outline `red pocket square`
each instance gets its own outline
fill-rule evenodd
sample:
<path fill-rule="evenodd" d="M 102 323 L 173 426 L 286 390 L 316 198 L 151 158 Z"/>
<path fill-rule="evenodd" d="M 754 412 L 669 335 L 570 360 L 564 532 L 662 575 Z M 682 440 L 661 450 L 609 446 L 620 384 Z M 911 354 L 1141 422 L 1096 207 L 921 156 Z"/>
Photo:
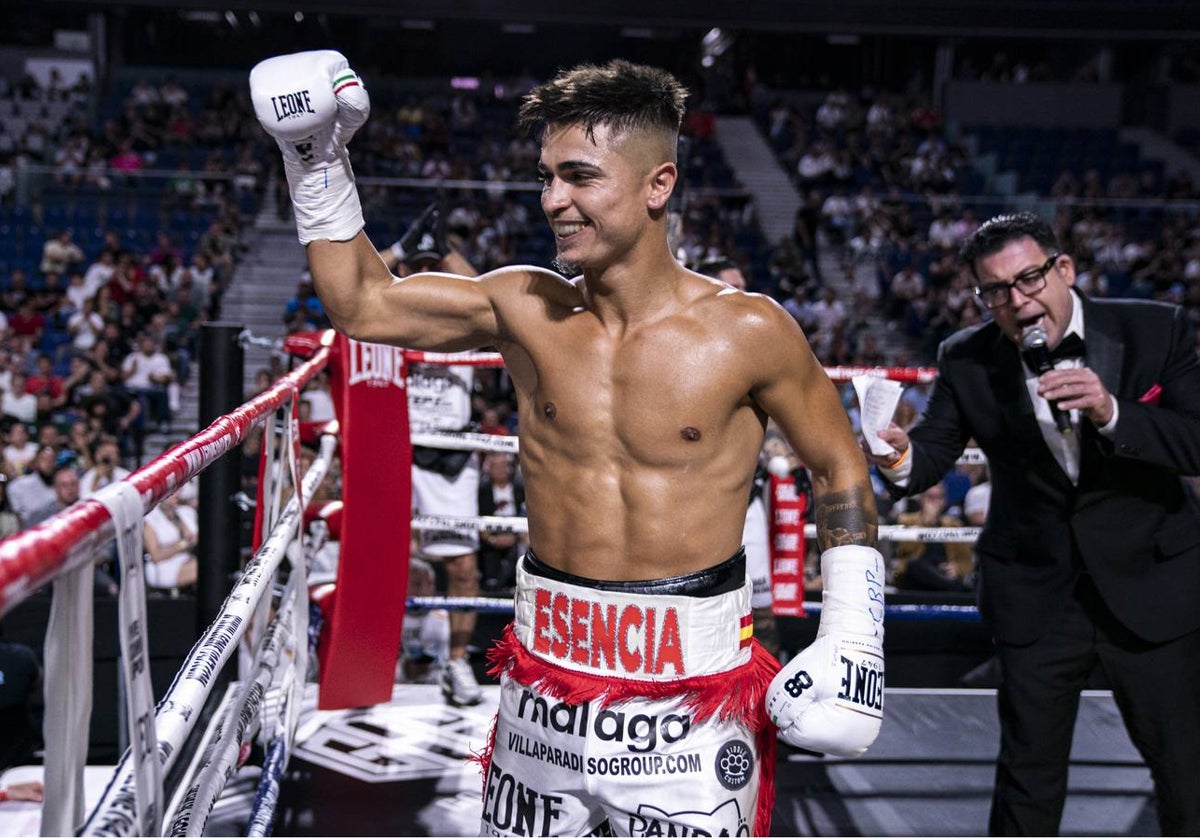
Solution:
<path fill-rule="evenodd" d="M 1144 404 L 1155 405 L 1159 404 L 1162 391 L 1162 386 L 1156 383 L 1144 394 L 1138 398 L 1138 402 Z"/>

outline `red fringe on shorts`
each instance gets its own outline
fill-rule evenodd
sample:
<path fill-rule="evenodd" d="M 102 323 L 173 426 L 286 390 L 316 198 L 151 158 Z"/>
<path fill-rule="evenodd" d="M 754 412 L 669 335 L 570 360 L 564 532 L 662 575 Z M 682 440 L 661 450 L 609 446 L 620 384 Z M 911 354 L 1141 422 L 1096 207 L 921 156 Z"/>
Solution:
<path fill-rule="evenodd" d="M 756 744 L 760 759 L 761 780 L 754 824 L 754 835 L 767 836 L 769 832 L 775 796 L 776 730 L 766 714 L 764 700 L 767 687 L 779 668 L 779 663 L 755 640 L 752 645 L 750 663 L 733 671 L 661 682 L 642 681 L 577 673 L 538 659 L 526 650 L 509 625 L 489 652 L 489 674 L 498 678 L 503 673 L 520 683 L 568 704 L 597 703 L 602 707 L 630 699 L 670 699 L 686 707 L 698 723 L 713 716 L 719 720 L 738 720 L 756 734 Z M 493 723 L 486 747 L 473 757 L 482 765 L 485 780 L 493 752 L 496 727 Z"/>

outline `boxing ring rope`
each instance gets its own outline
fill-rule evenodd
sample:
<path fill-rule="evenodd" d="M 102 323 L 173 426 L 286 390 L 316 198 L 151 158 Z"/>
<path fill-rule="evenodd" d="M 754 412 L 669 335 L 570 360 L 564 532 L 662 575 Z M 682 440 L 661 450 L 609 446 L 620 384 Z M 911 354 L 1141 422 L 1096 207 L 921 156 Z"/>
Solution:
<path fill-rule="evenodd" d="M 454 450 L 519 454 L 519 441 L 516 436 L 444 431 L 411 434 L 412 445 Z M 515 534 L 528 534 L 528 525 L 525 517 L 483 516 L 415 515 L 412 521 L 413 530 L 479 530 Z M 929 527 L 882 524 L 878 528 L 878 539 L 911 542 L 974 543 L 982 529 L 978 527 Z M 826 373 L 834 382 L 845 382 L 859 376 L 874 376 L 901 382 L 924 384 L 936 379 L 937 369 L 878 366 L 833 366 L 824 368 Z M 439 608 L 500 614 L 513 612 L 512 599 L 481 597 L 459 597 L 433 596 L 407 599 L 407 607 L 426 609 Z M 887 604 L 884 616 L 895 619 L 918 620 L 950 618 L 974 621 L 980 616 L 974 605 L 951 605 Z M 405 349 L 404 356 L 408 363 L 504 367 L 501 354 L 485 352 L 439 353 Z M 962 465 L 986 464 L 986 456 L 978 448 L 967 448 L 955 463 Z M 803 601 L 803 608 L 806 614 L 819 615 L 822 605 L 820 601 Z M 817 536 L 816 525 L 809 522 L 804 529 L 805 539 L 813 539 Z"/>
<path fill-rule="evenodd" d="M 299 532 L 302 511 L 299 497 L 292 495 L 273 529 L 245 568 L 213 622 L 184 659 L 185 664 L 159 704 L 156 716 L 157 750 L 164 774 L 171 769 L 179 755 L 179 750 L 195 726 L 198 712 L 209 698 L 213 679 L 228 661 L 238 643 L 250 628 L 250 619 L 265 595 L 269 592 L 286 551 Z M 170 819 L 170 836 L 199 836 L 223 786 L 244 758 L 243 747 L 261 725 L 262 702 L 281 662 L 294 678 L 304 679 L 303 668 L 296 674 L 298 640 L 307 648 L 307 633 L 300 635 L 295 623 L 297 590 L 303 583 L 303 575 L 293 573 L 288 579 L 279 608 L 263 636 L 255 661 L 252 677 L 241 685 L 237 699 L 216 729 L 217 743 L 193 780 L 180 785 L 188 789 L 183 801 Z M 108 786 L 81 833 L 86 836 L 131 836 L 136 833 L 133 771 L 128 751 L 121 759 Z M 300 498 L 310 498 L 325 476 L 337 442 L 332 434 L 322 435 L 319 454 L 303 477 Z M 303 592 L 305 606 L 302 624 L 307 624 L 307 592 Z"/>
<path fill-rule="evenodd" d="M 411 434 L 412 445 L 454 450 L 519 454 L 519 442 L 517 436 L 448 431 Z M 527 521 L 524 517 L 422 515 L 413 517 L 413 530 L 481 530 L 518 534 L 527 534 Z M 925 527 L 882 524 L 878 530 L 878 538 L 896 541 L 974 543 L 982 529 L 975 527 Z M 824 368 L 826 373 L 835 383 L 849 381 L 858 376 L 873 376 L 911 383 L 930 383 L 936 378 L 937 368 L 914 368 L 871 366 L 837 366 Z M 436 353 L 405 349 L 404 357 L 410 363 L 503 367 L 504 363 L 501 354 L 488 352 Z M 408 600 L 409 606 L 431 608 L 440 605 L 448 609 L 499 613 L 512 612 L 512 603 L 508 599 L 434 597 Z M 970 620 L 979 618 L 975 606 L 943 605 L 888 605 L 885 615 L 894 618 L 933 618 L 939 615 Z M 986 464 L 986 458 L 978 448 L 967 448 L 955 463 L 962 464 Z M 822 603 L 805 601 L 803 607 L 806 613 L 819 614 Z M 806 539 L 816 538 L 816 525 L 807 524 L 804 533 Z"/>
<path fill-rule="evenodd" d="M 487 516 L 417 515 L 413 517 L 413 530 L 465 530 L 474 529 L 515 534 L 528 534 L 527 518 L 523 517 Z M 900 525 L 879 525 L 878 538 L 900 541 L 927 542 L 974 543 L 982 528 L 971 526 L 945 527 L 904 526 Z M 811 539 L 817 536 L 816 524 L 809 523 L 805 527 L 804 537 Z"/>
<path fill-rule="evenodd" d="M 112 516 L 104 505 L 95 498 L 82 500 L 42 523 L 0 541 L 0 618 L 31 594 L 60 576 L 91 562 L 93 550 L 113 539 L 116 535 Z M 268 414 L 290 400 L 293 389 L 301 387 L 327 364 L 329 349 L 323 348 L 309 360 L 281 379 L 267 391 L 231 412 L 216 419 L 205 429 L 170 449 L 120 482 L 135 488 L 141 497 L 144 515 L 210 465 L 244 441 L 251 428 L 264 420 Z"/>
<path fill-rule="evenodd" d="M 262 394 L 217 419 L 206 428 L 97 495 L 79 502 L 39 525 L 0 541 L 0 616 L 52 581 L 70 582 L 87 572 L 98 551 L 117 537 L 122 556 L 121 648 L 132 719 L 140 705 L 153 706 L 146 669 L 144 590 L 141 585 L 141 520 L 150 510 L 243 441 L 253 427 L 286 405 L 293 406 L 301 388 L 329 362 L 329 347 L 324 347 Z M 197 722 L 213 680 L 247 629 L 247 620 L 268 591 L 286 548 L 300 534 L 300 506 L 294 494 L 288 509 L 234 587 L 216 620 L 198 641 L 162 702 L 142 716 L 105 792 L 82 831 L 86 834 L 159 834 L 162 779 Z M 86 639 L 90 642 L 90 594 L 83 614 L 59 625 L 54 615 L 71 609 L 58 607 L 58 583 L 47 639 L 46 698 L 70 697 L 55 707 L 68 709 L 66 724 L 73 729 L 46 746 L 46 801 L 43 807 L 43 833 L 74 833 L 82 798 L 82 753 L 78 745 L 87 743 L 86 722 L 74 709 L 90 709 L 91 677 L 70 671 L 71 654 L 58 651 L 70 645 L 86 622 Z M 284 608 L 259 652 L 255 684 L 278 670 L 279 662 L 296 663 L 294 637 L 307 621 L 306 591 L 302 621 L 286 620 L 296 612 Z M 305 476 L 300 493 L 312 493 L 324 476 L 337 441 L 328 434 L 322 438 L 321 454 Z M 142 599 L 127 617 L 125 598 Z M 137 552 L 126 569 L 126 551 L 131 545 Z M 303 582 L 303 568 L 288 577 Z M 65 751 L 59 744 L 75 740 Z M 278 740 L 277 726 L 269 733 Z"/>
<path fill-rule="evenodd" d="M 526 517 L 419 515 L 413 517 L 413 530 L 461 530 L 474 529 L 515 534 L 526 534 L 528 530 Z M 879 525 L 878 538 L 899 541 L 929 543 L 933 542 L 974 543 L 981 529 L 977 527 L 936 527 Z M 432 596 L 406 599 L 409 607 L 428 609 L 440 608 L 452 610 L 494 613 L 513 613 L 513 600 L 505 598 Z M 932 620 L 941 617 L 971 620 L 978 619 L 977 607 L 962 605 L 930 605 L 886 604 L 884 617 L 896 619 Z M 803 608 L 807 614 L 820 615 L 822 604 L 818 601 L 803 601 Z M 810 523 L 805 526 L 804 536 L 809 539 L 817 537 L 816 525 Z"/>
<path fill-rule="evenodd" d="M 482 451 L 516 454 L 520 451 L 516 436 L 483 434 L 472 432 L 428 432 L 412 434 L 412 445 L 464 451 Z M 900 382 L 923 384 L 931 382 L 936 378 L 937 368 L 914 368 L 875 366 L 833 366 L 824 368 L 826 373 L 835 383 L 849 381 L 858 376 L 869 376 L 885 378 Z M 410 350 L 404 350 L 405 360 L 410 363 L 458 365 L 481 367 L 504 367 L 501 354 L 481 352 L 457 353 L 440 353 Z M 966 465 L 986 464 L 986 458 L 978 448 L 967 448 L 955 463 Z"/>
<path fill-rule="evenodd" d="M 513 614 L 513 602 L 511 598 L 499 598 L 483 596 L 467 597 L 435 596 L 409 597 L 406 601 L 407 607 L 415 609 L 444 609 L 450 611 L 468 611 L 492 614 Z M 884 610 L 885 618 L 909 621 L 928 621 L 948 619 L 970 621 L 976 621 L 980 618 L 977 608 L 971 605 L 942 604 L 938 605 L 920 604 L 886 604 Z M 821 613 L 822 603 L 818 601 L 803 601 L 806 616 L 818 617 Z"/>

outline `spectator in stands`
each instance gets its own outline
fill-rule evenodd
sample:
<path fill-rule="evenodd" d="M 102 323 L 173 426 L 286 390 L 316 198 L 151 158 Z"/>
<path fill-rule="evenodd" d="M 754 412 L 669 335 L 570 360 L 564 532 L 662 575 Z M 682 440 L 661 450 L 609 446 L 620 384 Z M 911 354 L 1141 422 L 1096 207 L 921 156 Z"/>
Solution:
<path fill-rule="evenodd" d="M 83 416 L 79 416 L 72 420 L 68 429 L 64 443 L 64 449 L 69 450 L 76 464 L 77 470 L 85 472 L 95 466 L 92 457 L 93 448 L 98 436 L 94 436 L 89 432 L 87 420 Z"/>
<path fill-rule="evenodd" d="M 40 268 L 42 274 L 64 274 L 74 268 L 82 268 L 85 255 L 83 251 L 73 240 L 74 232 L 69 228 L 64 228 L 49 238 L 42 247 L 42 260 Z"/>
<path fill-rule="evenodd" d="M 155 245 L 148 254 L 148 261 L 151 266 L 168 266 L 172 268 L 183 263 L 183 255 L 179 248 L 172 243 L 169 233 L 165 231 L 159 231 L 156 236 L 156 241 Z"/>
<path fill-rule="evenodd" d="M 889 299 L 887 315 L 889 319 L 894 322 L 906 319 L 915 302 L 925 296 L 928 285 L 926 279 L 917 268 L 913 262 L 909 262 L 892 277 L 889 284 Z"/>
<path fill-rule="evenodd" d="M 245 398 L 247 402 L 268 390 L 272 384 L 271 374 L 269 370 L 265 368 L 258 368 L 253 375 L 253 383 Z"/>
<path fill-rule="evenodd" d="M 512 433 L 504 422 L 501 407 L 496 405 L 488 405 L 480 412 L 480 433 L 505 436 Z"/>
<path fill-rule="evenodd" d="M 283 319 L 290 332 L 302 332 L 315 330 L 328 326 L 328 320 L 321 303 L 310 281 L 303 280 L 297 284 L 295 293 L 284 305 Z"/>
<path fill-rule="evenodd" d="M 194 585 L 197 579 L 198 565 L 193 550 L 197 543 L 198 528 L 195 510 L 188 505 L 180 503 L 180 492 L 178 490 L 145 515 L 143 527 L 144 543 L 147 560 L 145 564 L 145 578 L 147 586 L 157 589 L 176 590 Z"/>
<path fill-rule="evenodd" d="M 34 343 L 40 342 L 46 321 L 45 316 L 34 309 L 32 296 L 24 296 L 17 306 L 14 314 L 9 315 L 8 320 L 9 330 L 13 336 L 27 338 Z"/>
<path fill-rule="evenodd" d="M 141 403 L 143 415 L 150 426 L 164 429 L 169 425 L 170 417 L 167 389 L 168 385 L 176 380 L 170 361 L 153 337 L 143 333 L 138 339 L 138 348 L 123 360 L 121 366 L 122 381 L 127 391 Z"/>
<path fill-rule="evenodd" d="M 0 397 L 0 412 L 5 418 L 21 423 L 32 425 L 37 422 L 38 408 L 37 396 L 27 392 L 27 378 L 23 371 L 13 368 L 10 379 L 10 387 Z"/>
<path fill-rule="evenodd" d="M 116 436 L 120 442 L 123 455 L 135 454 L 139 452 L 145 426 L 142 413 L 142 404 L 130 395 L 126 389 L 118 384 L 110 384 L 102 372 L 97 369 L 91 373 L 87 386 L 79 392 L 82 399 L 82 406 L 91 434 L 106 434 Z"/>
<path fill-rule="evenodd" d="M 8 283 L 0 289 L 0 308 L 9 313 L 15 312 L 19 307 L 30 295 L 27 275 L 23 269 L 16 267 L 10 271 Z"/>
<path fill-rule="evenodd" d="M 82 181 L 87 154 L 87 141 L 85 136 L 72 135 L 64 138 L 58 144 L 53 154 L 53 165 L 54 169 L 53 178 L 55 184 L 67 187 L 78 187 Z"/>
<path fill-rule="evenodd" d="M 121 176 L 141 170 L 144 165 L 142 156 L 134 150 L 133 143 L 131 139 L 124 139 L 120 143 L 116 151 L 110 158 L 108 162 L 109 169 L 114 176 Z"/>
<path fill-rule="evenodd" d="M 102 489 L 129 476 L 131 472 L 120 465 L 119 441 L 116 437 L 107 435 L 98 438 L 91 448 L 91 460 L 93 464 L 80 478 L 81 492 L 84 499 L 94 496 Z"/>
<path fill-rule="evenodd" d="M 8 475 L 0 472 L 0 539 L 4 539 L 21 530 L 21 523 L 19 518 L 12 508 L 8 498 L 7 490 L 10 479 Z"/>
<path fill-rule="evenodd" d="M 106 321 L 104 335 L 88 350 L 80 354 L 94 370 L 102 374 L 106 382 L 120 382 L 120 365 L 127 352 L 114 352 L 110 343 L 110 332 L 116 329 L 116 325 Z"/>
<path fill-rule="evenodd" d="M 30 527 L 57 511 L 54 485 L 58 454 L 57 450 L 51 446 L 42 446 L 38 451 L 27 473 L 12 480 L 8 485 L 8 497 L 14 511 L 20 519 L 23 527 Z"/>
<path fill-rule="evenodd" d="M 811 190 L 827 188 L 831 184 L 833 171 L 836 163 L 833 151 L 826 142 L 815 142 L 801 156 L 797 164 L 797 174 L 802 188 Z"/>
<path fill-rule="evenodd" d="M 901 589 L 965 592 L 973 590 L 973 564 L 971 548 L 968 544 L 939 541 L 901 541 L 895 544 L 896 571 L 896 585 Z M 961 527 L 964 523 L 946 509 L 946 491 L 942 484 L 930 486 L 920 495 L 918 510 L 901 512 L 896 518 L 899 525 L 927 528 L 938 527 Z M 903 507 L 906 502 L 897 503 Z"/>
<path fill-rule="evenodd" d="M 951 211 L 948 207 L 942 209 L 931 222 L 926 237 L 928 242 L 935 247 L 951 251 L 957 248 L 960 241 Z"/>
<path fill-rule="evenodd" d="M 517 517 L 525 514 L 524 486 L 516 475 L 516 467 L 513 457 L 505 453 L 494 452 L 485 457 L 484 475 L 480 481 L 478 495 L 480 516 Z M 523 550 L 517 534 L 509 530 L 480 532 L 479 565 L 482 575 L 482 590 L 486 593 L 510 592 L 515 585 L 515 573 L 516 563 Z"/>
<path fill-rule="evenodd" d="M 839 245 L 846 243 L 853 234 L 856 223 L 853 210 L 853 206 L 843 188 L 837 188 L 823 202 L 821 208 L 822 225 L 833 243 Z"/>
<path fill-rule="evenodd" d="M 60 451 L 60 458 L 63 457 L 62 452 L 63 446 L 65 442 L 65 438 L 55 423 L 42 423 L 37 428 L 35 440 L 38 446 L 51 446 Z"/>
<path fill-rule="evenodd" d="M 208 318 L 211 305 L 211 297 L 214 284 L 215 271 L 207 254 L 200 250 L 193 254 L 191 263 L 188 267 L 193 286 L 202 301 L 202 312 Z"/>
<path fill-rule="evenodd" d="M 101 191 L 106 191 L 112 188 L 112 182 L 107 173 L 108 162 L 100 148 L 93 146 L 88 151 L 85 166 L 84 183 L 88 186 Z"/>
<path fill-rule="evenodd" d="M 982 526 L 986 520 L 991 498 L 991 483 L 987 477 L 985 467 L 984 479 L 972 485 L 965 495 L 963 506 L 964 516 L 967 523 L 972 526 Z"/>
<path fill-rule="evenodd" d="M 309 406 L 310 414 L 309 419 L 313 422 L 326 422 L 336 419 L 334 405 L 330 389 L 329 377 L 326 370 L 322 370 L 306 383 L 300 400 Z"/>
<path fill-rule="evenodd" d="M 809 338 L 814 350 L 819 358 L 828 356 L 834 348 L 839 339 L 843 338 L 849 323 L 849 315 L 845 306 L 837 296 L 836 290 L 828 285 L 823 291 L 821 299 L 812 306 L 815 336 Z"/>
<path fill-rule="evenodd" d="M 82 305 L 72 314 L 67 322 L 67 330 L 70 335 L 73 348 L 81 353 L 85 352 L 93 348 L 104 331 L 104 318 L 95 310 L 95 297 L 84 298 Z"/>
<path fill-rule="evenodd" d="M 6 443 L 3 449 L 3 474 L 8 478 L 15 478 L 24 474 L 28 465 L 32 462 L 38 451 L 38 444 L 30 439 L 28 426 L 20 422 L 8 422 L 6 436 Z"/>
<path fill-rule="evenodd" d="M 69 273 L 67 285 L 62 294 L 68 302 L 72 310 L 77 310 L 81 307 L 84 300 L 91 297 L 95 294 L 87 290 L 85 283 L 85 274 L 81 271 L 76 270 Z"/>
<path fill-rule="evenodd" d="M 396 681 L 401 682 L 438 685 L 442 679 L 442 671 L 449 658 L 449 644 L 450 632 L 449 613 L 443 609 L 406 609 L 403 619 L 400 657 L 397 662 Z M 436 574 L 431 564 L 415 556 L 410 559 L 407 596 L 411 598 L 423 598 L 436 596 Z"/>
<path fill-rule="evenodd" d="M 37 398 L 46 397 L 57 403 L 63 397 L 63 378 L 55 373 L 53 360 L 49 354 L 41 353 L 37 356 L 37 365 L 35 373 L 28 377 L 26 383 L 26 391 Z"/>

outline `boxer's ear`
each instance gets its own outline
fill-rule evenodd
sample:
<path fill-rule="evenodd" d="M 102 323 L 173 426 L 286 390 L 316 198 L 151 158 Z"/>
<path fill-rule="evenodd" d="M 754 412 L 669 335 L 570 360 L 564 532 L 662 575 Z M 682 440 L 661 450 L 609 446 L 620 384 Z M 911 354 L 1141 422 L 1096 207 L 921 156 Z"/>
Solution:
<path fill-rule="evenodd" d="M 647 178 L 647 206 L 654 211 L 662 210 L 666 205 L 675 187 L 678 176 L 678 169 L 675 163 L 667 161 L 656 166 L 652 169 Z"/>

